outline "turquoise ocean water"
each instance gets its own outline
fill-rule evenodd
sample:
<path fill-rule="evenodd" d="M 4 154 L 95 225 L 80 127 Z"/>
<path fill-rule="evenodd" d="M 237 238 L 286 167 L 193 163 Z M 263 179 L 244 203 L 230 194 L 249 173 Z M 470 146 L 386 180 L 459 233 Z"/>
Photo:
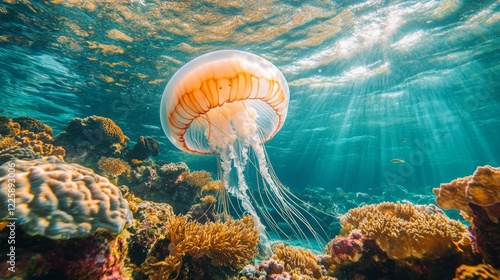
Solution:
<path fill-rule="evenodd" d="M 163 88 L 177 69 L 195 57 L 214 50 L 235 49 L 247 51 L 265 57 L 281 70 L 289 83 L 291 100 L 287 120 L 277 135 L 265 145 L 277 175 L 284 184 L 297 191 L 309 187 L 320 187 L 332 192 L 343 191 L 381 194 L 386 185 L 397 184 L 414 193 L 432 194 L 429 190 L 453 179 L 471 174 L 478 165 L 500 166 L 499 138 L 500 130 L 500 1 L 374 1 L 143 1 L 3 1 L 0 6 L 0 115 L 12 117 L 31 116 L 40 119 L 53 127 L 57 136 L 72 118 L 99 115 L 113 119 L 134 142 L 140 134 L 156 138 L 161 146 L 160 158 L 171 162 L 184 161 L 194 170 L 204 169 L 217 174 L 216 157 L 187 154 L 176 149 L 163 134 L 158 114 Z"/>

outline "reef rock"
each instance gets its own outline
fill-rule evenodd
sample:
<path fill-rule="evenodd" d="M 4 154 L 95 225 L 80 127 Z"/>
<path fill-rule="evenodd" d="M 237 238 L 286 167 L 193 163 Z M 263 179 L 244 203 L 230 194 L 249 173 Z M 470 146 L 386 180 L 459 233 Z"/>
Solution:
<path fill-rule="evenodd" d="M 129 138 L 124 135 L 120 127 L 112 120 L 108 118 L 97 116 L 91 116 L 83 119 L 77 118 L 71 120 L 65 130 L 55 138 L 56 143 L 65 147 L 67 152 L 66 157 L 66 161 L 82 164 L 93 168 L 97 168 L 96 163 L 100 157 L 119 157 L 125 152 Z"/>
<path fill-rule="evenodd" d="M 130 156 L 132 159 L 143 160 L 147 159 L 150 156 L 158 156 L 159 152 L 159 144 L 157 140 L 156 139 L 143 136 L 140 136 L 137 142 L 132 151 Z"/>

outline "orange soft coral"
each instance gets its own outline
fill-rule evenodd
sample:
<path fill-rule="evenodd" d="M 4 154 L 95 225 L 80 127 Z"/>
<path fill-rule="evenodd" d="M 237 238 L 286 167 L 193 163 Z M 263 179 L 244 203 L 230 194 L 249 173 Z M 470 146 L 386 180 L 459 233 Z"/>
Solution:
<path fill-rule="evenodd" d="M 442 213 L 429 206 L 415 206 L 410 203 L 402 204 L 398 203 L 396 204 L 387 202 L 376 205 L 368 205 L 350 210 L 347 214 L 342 217 L 340 221 L 342 228 L 345 233 L 349 233 L 358 228 L 366 239 L 375 240 L 377 244 L 390 258 L 395 260 L 412 258 L 423 259 L 434 259 L 446 256 L 450 254 L 461 250 L 462 242 L 467 246 L 470 244 L 466 238 L 466 227 L 459 222 L 448 218 Z"/>
<path fill-rule="evenodd" d="M 282 243 L 277 243 L 273 247 L 274 254 L 272 258 L 284 266 L 285 271 L 288 272 L 296 278 L 299 279 L 303 279 L 303 276 L 313 277 L 316 279 L 321 279 L 323 275 L 322 276 L 321 268 L 318 264 L 318 258 L 311 252 L 304 249 L 288 246 Z"/>
<path fill-rule="evenodd" d="M 254 226 L 254 219 L 248 215 L 240 220 L 230 220 L 224 223 L 220 222 L 211 222 L 204 224 L 199 223 L 195 221 L 188 221 L 187 216 L 177 216 L 169 220 L 165 234 L 165 239 L 170 241 L 168 248 L 169 254 L 165 260 L 158 262 L 154 256 L 149 257 L 142 266 L 143 271 L 150 276 L 150 279 L 167 279 L 175 272 L 177 275 L 182 265 L 183 258 L 186 254 L 195 259 L 204 256 L 210 257 L 212 265 L 221 266 L 226 266 L 236 268 L 241 268 L 257 254 L 258 236 L 258 230 Z"/>

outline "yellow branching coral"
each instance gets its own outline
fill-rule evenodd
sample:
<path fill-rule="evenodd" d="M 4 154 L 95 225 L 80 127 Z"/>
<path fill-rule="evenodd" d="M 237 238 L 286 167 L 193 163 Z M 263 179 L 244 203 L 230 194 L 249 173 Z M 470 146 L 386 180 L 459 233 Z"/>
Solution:
<path fill-rule="evenodd" d="M 239 220 L 230 220 L 224 223 L 220 222 L 211 222 L 203 224 L 193 221 L 188 221 L 187 216 L 176 216 L 168 221 L 165 239 L 170 240 L 169 249 L 169 254 L 164 261 L 155 262 L 155 257 L 149 257 L 141 267 L 151 279 L 168 279 L 173 273 L 177 273 L 182 265 L 182 260 L 183 256 L 188 255 L 194 258 L 198 258 L 204 255 L 210 258 L 213 265 L 220 266 L 229 266 L 235 268 L 242 268 L 257 254 L 258 236 L 258 231 L 251 216 L 247 216 Z"/>
<path fill-rule="evenodd" d="M 191 186 L 200 188 L 200 189 L 207 184 L 212 181 L 211 175 L 209 172 L 205 171 L 195 171 L 190 173 L 189 171 L 185 171 L 185 172 L 181 174 L 182 177 L 187 184 Z"/>
<path fill-rule="evenodd" d="M 130 174 L 131 170 L 131 168 L 129 164 L 120 159 L 116 158 L 101 157 L 101 158 L 98 162 L 99 167 L 105 174 L 113 176 L 118 176 L 122 174 Z"/>
<path fill-rule="evenodd" d="M 358 228 L 366 239 L 375 240 L 378 246 L 387 253 L 390 258 L 397 259 L 418 258 L 435 259 L 461 250 L 461 246 L 471 246 L 466 236 L 467 228 L 459 222 L 448 218 L 434 207 L 428 206 L 415 206 L 410 203 L 402 204 L 386 203 L 375 205 L 369 205 L 352 209 L 342 217 L 340 221 L 343 232 L 347 234 Z"/>
<path fill-rule="evenodd" d="M 284 266 L 285 270 L 293 275 L 301 276 L 306 275 L 310 277 L 314 277 L 316 279 L 321 279 L 323 275 L 322 276 L 321 268 L 318 264 L 318 258 L 311 252 L 304 249 L 288 246 L 282 243 L 278 243 L 273 246 L 274 256 L 271 258 L 277 261 Z"/>
<path fill-rule="evenodd" d="M 433 189 L 433 191 L 436 195 L 436 203 L 441 207 L 445 209 L 455 209 L 463 211 L 469 217 L 473 212 L 469 205 L 471 203 L 481 206 L 488 206 L 496 203 L 500 203 L 500 168 L 494 168 L 487 165 L 482 167 L 478 167 L 472 176 L 468 176 L 456 179 L 449 183 L 440 185 L 440 188 Z M 497 218 L 487 210 L 488 217 L 494 222 L 498 222 Z"/>

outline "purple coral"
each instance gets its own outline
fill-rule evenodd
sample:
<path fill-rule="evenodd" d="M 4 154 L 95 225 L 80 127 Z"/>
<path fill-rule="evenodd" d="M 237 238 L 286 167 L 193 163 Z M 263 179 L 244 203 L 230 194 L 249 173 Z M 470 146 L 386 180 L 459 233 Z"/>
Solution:
<path fill-rule="evenodd" d="M 292 279 L 291 275 L 284 271 L 284 266 L 281 264 L 272 259 L 271 260 L 267 260 L 260 263 L 258 267 L 259 272 L 260 270 L 260 275 L 259 279 L 276 280 L 285 280 Z"/>
<path fill-rule="evenodd" d="M 363 251 L 363 237 L 360 231 L 354 231 L 347 237 L 337 237 L 330 242 L 331 257 L 334 262 L 338 264 L 343 264 L 349 262 L 357 262 L 361 258 Z"/>
<path fill-rule="evenodd" d="M 490 263 L 495 267 L 500 267 L 500 223 L 491 221 L 500 218 L 500 202 L 489 206 L 479 206 L 469 202 L 469 206 L 472 210 L 472 223 L 470 229 L 469 229 L 473 236 L 474 249 L 482 255 L 486 262 Z"/>

